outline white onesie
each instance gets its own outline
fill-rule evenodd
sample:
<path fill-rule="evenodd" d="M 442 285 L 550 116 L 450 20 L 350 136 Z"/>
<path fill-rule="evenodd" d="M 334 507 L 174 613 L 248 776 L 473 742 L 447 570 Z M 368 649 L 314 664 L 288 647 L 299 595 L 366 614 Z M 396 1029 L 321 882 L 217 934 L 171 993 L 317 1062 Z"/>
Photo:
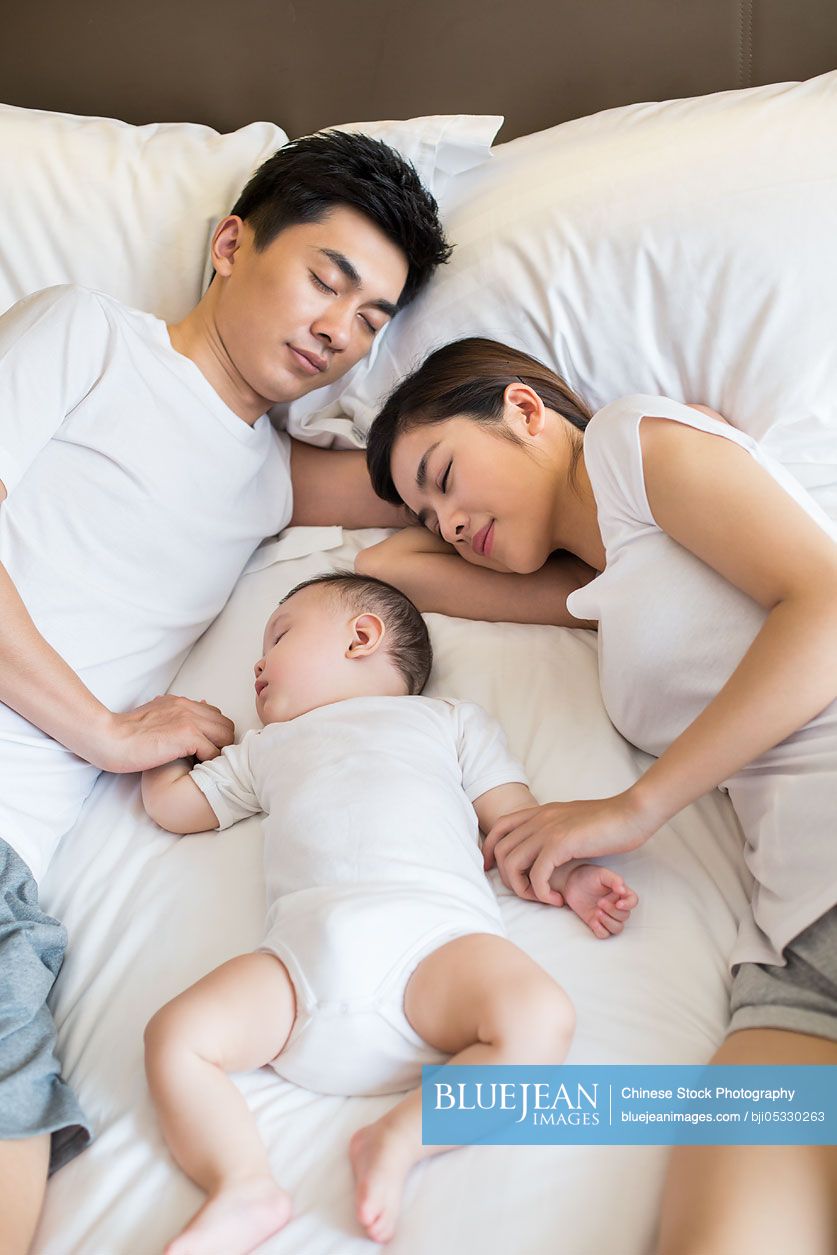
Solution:
<path fill-rule="evenodd" d="M 606 553 L 605 572 L 566 599 L 572 615 L 598 621 L 600 679 L 604 702 L 613 724 L 627 740 L 657 757 L 693 722 L 729 679 L 764 623 L 768 613 L 761 606 L 661 530 L 654 519 L 646 496 L 639 430 L 643 416 L 667 418 L 733 442 L 746 450 L 798 503 L 824 531 L 837 541 L 837 527 L 790 474 L 742 431 L 664 397 L 634 395 L 607 405 L 591 419 L 584 436 L 584 452 Z M 837 845 L 834 838 L 837 807 L 837 701 L 807 724 L 722 783 L 734 806 L 746 840 L 745 858 L 755 878 L 752 915 L 742 921 L 730 963 L 785 964 L 782 949 L 837 901 Z"/>
<path fill-rule="evenodd" d="M 223 829 L 244 816 L 265 811 L 266 936 L 261 948 L 276 954 L 288 968 L 297 996 L 297 1018 L 288 1044 L 272 1065 L 280 1075 L 308 1089 L 333 1094 L 378 1094 L 407 1089 L 419 1082 L 421 1065 L 445 1058 L 424 1043 L 410 1027 L 402 1008 L 406 984 L 421 959 L 452 938 L 473 933 L 505 934 L 498 904 L 483 868 L 473 801 L 493 787 L 527 780 L 521 765 L 510 756 L 500 725 L 472 703 L 408 696 L 359 698 L 341 701 L 249 734 L 213 761 L 196 765 L 192 773 Z"/>

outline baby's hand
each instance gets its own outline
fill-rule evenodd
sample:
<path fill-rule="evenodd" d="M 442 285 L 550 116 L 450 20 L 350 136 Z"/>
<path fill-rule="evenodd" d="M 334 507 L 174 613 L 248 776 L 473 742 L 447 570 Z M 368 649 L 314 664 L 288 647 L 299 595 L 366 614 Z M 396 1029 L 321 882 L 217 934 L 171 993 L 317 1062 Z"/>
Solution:
<path fill-rule="evenodd" d="M 566 903 L 588 926 L 598 938 L 605 939 L 622 931 L 625 922 L 638 902 L 638 897 L 625 883 L 621 876 L 607 868 L 596 864 L 588 863 L 572 869 L 567 878 L 563 891 Z"/>

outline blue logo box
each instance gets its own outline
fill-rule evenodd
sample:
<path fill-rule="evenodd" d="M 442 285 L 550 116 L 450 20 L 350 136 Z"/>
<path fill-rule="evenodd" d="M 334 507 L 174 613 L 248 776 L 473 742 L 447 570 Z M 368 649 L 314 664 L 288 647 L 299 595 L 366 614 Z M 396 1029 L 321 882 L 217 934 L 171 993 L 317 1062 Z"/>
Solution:
<path fill-rule="evenodd" d="M 683 1066 L 667 1065 L 503 1066 L 447 1066 L 423 1068 L 422 1087 L 423 1139 L 424 1145 L 567 1145 L 710 1145 L 837 1145 L 837 1066 Z"/>

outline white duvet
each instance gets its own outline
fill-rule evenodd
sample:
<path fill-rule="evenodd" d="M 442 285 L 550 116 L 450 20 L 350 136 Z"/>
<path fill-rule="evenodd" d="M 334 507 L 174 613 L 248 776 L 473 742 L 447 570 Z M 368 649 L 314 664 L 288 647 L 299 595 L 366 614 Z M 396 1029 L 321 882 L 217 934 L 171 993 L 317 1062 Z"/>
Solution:
<path fill-rule="evenodd" d="M 66 1074 L 98 1132 L 93 1146 L 52 1179 L 34 1248 L 38 1255 L 153 1255 L 199 1206 L 203 1196 L 174 1165 L 163 1143 L 148 1095 L 142 1063 L 144 1025 L 158 1007 L 211 968 L 260 942 L 264 909 L 260 824 L 257 816 L 220 835 L 176 838 L 158 829 L 143 813 L 136 777 L 101 777 L 76 827 L 64 840 L 42 888 L 43 907 L 67 923 L 70 947 L 52 1002 Z M 570 912 L 519 901 L 494 879 L 510 934 L 566 987 L 578 1010 L 578 1027 L 569 1063 L 692 1063 L 706 1061 L 726 1031 L 729 980 L 725 961 L 749 896 L 739 831 L 727 798 L 716 792 L 681 813 L 638 853 L 611 860 L 639 893 L 641 902 L 621 937 L 598 942 Z M 655 1147 L 473 1147 L 446 1154 L 420 1166 L 411 1177 L 393 1255 L 456 1255 L 477 1249 L 488 1255 L 586 1254 L 609 1249 L 632 1255 L 651 1252 L 667 1150 Z M 607 795 L 628 786 L 649 760 L 612 729 L 600 700 L 594 634 L 547 627 L 485 624 L 428 616 L 436 658 L 430 693 L 475 699 L 500 719 L 541 800 Z M 237 1078 L 260 1124 L 278 1180 L 294 1194 L 295 1216 L 286 1229 L 260 1249 L 275 1255 L 353 1255 L 378 1249 L 363 1237 L 354 1220 L 352 1180 L 346 1151 L 349 1135 L 396 1100 L 324 1097 L 295 1088 L 266 1069 Z M 238 735 L 255 724 L 251 676 L 267 614 L 293 583 L 327 569 L 349 569 L 356 549 L 381 533 L 354 533 L 327 551 L 272 562 L 290 549 L 266 550 L 242 578 L 219 619 L 193 649 L 171 690 L 215 702 L 236 721 Z M 324 545 L 340 539 L 324 529 Z"/>

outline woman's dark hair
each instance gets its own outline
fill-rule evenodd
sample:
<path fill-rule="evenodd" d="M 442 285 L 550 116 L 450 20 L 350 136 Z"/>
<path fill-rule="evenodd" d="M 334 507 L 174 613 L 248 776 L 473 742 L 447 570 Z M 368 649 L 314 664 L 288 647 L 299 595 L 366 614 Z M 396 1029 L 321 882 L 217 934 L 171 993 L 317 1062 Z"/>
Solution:
<path fill-rule="evenodd" d="M 416 606 L 399 590 L 390 584 L 373 577 L 357 575 L 353 573 L 329 573 L 308 579 L 295 586 L 282 600 L 282 605 L 304 588 L 321 585 L 328 588 L 354 614 L 373 613 L 381 619 L 386 629 L 383 647 L 404 680 L 409 696 L 421 693 L 428 680 L 432 666 L 432 649 L 426 624 Z"/>
<path fill-rule="evenodd" d="M 536 391 L 544 405 L 560 414 L 575 427 L 583 431 L 591 416 L 591 410 L 560 376 L 528 354 L 488 339 L 474 337 L 452 342 L 433 353 L 395 388 L 373 423 L 368 435 L 366 452 L 368 469 L 375 492 L 381 498 L 395 505 L 403 504 L 392 478 L 390 466 L 393 447 L 399 436 L 418 427 L 444 421 L 454 416 L 463 416 L 496 429 L 498 435 L 516 444 L 522 441 L 502 424 L 505 389 L 513 382 L 522 382 Z M 580 439 L 576 444 L 570 471 L 572 477 L 581 444 Z"/>
<path fill-rule="evenodd" d="M 438 216 L 438 203 L 422 183 L 415 169 L 388 144 L 365 135 L 328 131 L 291 141 L 260 166 L 245 187 L 231 211 L 253 227 L 255 248 L 261 252 L 285 227 L 322 221 L 335 206 L 347 205 L 363 213 L 406 255 L 408 274 L 397 308 L 403 308 L 417 295 L 438 265 L 448 261 L 452 250 L 446 240 Z"/>

